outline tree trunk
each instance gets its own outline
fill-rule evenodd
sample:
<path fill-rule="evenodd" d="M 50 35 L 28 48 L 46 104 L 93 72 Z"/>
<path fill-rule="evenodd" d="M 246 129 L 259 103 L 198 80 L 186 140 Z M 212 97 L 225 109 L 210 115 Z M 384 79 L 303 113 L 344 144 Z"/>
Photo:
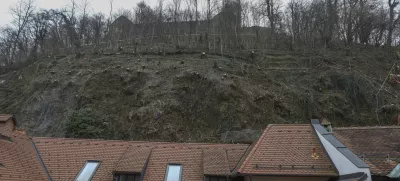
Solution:
<path fill-rule="evenodd" d="M 393 24 L 394 18 L 394 7 L 390 6 L 389 13 L 389 19 L 388 34 L 386 45 L 391 46 L 392 42 L 392 38 L 394 26 Z"/>
<path fill-rule="evenodd" d="M 352 20 L 351 21 L 352 17 L 352 9 L 351 7 L 350 11 L 347 21 L 348 21 L 347 24 L 347 31 L 346 35 L 347 39 L 347 43 L 350 44 L 353 42 L 353 23 L 351 22 Z"/>
<path fill-rule="evenodd" d="M 212 0 L 207 0 L 207 7 L 208 5 L 207 14 L 207 19 L 208 29 L 206 39 L 207 37 L 207 45 L 208 51 L 210 51 L 211 45 L 210 46 L 211 30 L 211 3 L 210 1 Z"/>
<path fill-rule="evenodd" d="M 394 10 L 399 3 L 397 0 L 393 0 L 393 3 L 392 0 L 388 0 L 389 10 L 389 20 L 388 33 L 386 45 L 389 46 L 391 46 L 392 45 L 393 33 L 395 26 L 399 20 L 399 16 L 396 20 L 394 20 L 395 16 Z"/>
<path fill-rule="evenodd" d="M 327 47 L 330 45 L 330 42 L 332 39 L 333 34 L 336 22 L 337 22 L 337 4 L 338 0 L 327 0 L 326 10 L 327 14 L 327 21 L 325 25 L 324 26 L 323 40 L 326 48 Z"/>

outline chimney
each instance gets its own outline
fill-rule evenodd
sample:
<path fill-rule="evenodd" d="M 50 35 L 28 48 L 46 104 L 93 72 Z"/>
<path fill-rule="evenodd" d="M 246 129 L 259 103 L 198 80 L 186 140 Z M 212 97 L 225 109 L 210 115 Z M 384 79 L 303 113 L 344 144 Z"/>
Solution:
<path fill-rule="evenodd" d="M 323 120 L 322 118 L 321 124 L 320 122 L 321 126 L 322 126 L 330 133 L 334 132 L 333 131 L 331 122 L 329 122 L 329 120 L 325 118 Z"/>
<path fill-rule="evenodd" d="M 10 137 L 15 128 L 15 120 L 13 115 L 5 114 L 0 114 L 0 135 L 1 135 L 5 136 Z"/>

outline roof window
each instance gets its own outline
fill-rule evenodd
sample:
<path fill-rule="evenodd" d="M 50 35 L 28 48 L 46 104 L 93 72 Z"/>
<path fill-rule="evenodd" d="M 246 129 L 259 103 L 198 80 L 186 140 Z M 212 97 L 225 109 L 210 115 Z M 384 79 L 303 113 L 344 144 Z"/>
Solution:
<path fill-rule="evenodd" d="M 100 163 L 99 161 L 87 161 L 84 166 L 79 173 L 75 180 L 76 181 L 91 181 Z"/>
<path fill-rule="evenodd" d="M 182 165 L 174 164 L 169 164 L 166 171 L 165 180 L 163 181 L 181 181 L 182 175 L 181 177 L 182 173 Z"/>

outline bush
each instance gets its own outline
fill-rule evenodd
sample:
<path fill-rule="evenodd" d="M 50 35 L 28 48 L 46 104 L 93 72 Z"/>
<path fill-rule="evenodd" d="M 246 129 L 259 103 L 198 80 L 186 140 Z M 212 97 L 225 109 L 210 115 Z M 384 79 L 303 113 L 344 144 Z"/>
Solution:
<path fill-rule="evenodd" d="M 85 108 L 74 112 L 67 122 L 66 125 L 66 137 L 80 138 L 95 139 L 102 138 L 104 139 L 109 138 L 110 134 L 108 127 L 108 119 L 107 119 L 89 108 Z"/>

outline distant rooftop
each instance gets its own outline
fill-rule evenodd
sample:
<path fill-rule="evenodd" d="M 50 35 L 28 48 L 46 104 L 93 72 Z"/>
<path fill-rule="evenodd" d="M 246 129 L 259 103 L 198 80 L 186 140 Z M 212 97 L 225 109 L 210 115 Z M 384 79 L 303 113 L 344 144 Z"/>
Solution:
<path fill-rule="evenodd" d="M 380 175 L 384 176 L 390 173 L 396 166 L 400 161 L 400 126 L 381 126 L 379 127 L 352 127 L 334 128 L 333 134 L 337 139 L 345 145 L 353 152 L 367 163 L 371 168 L 371 172 L 376 175 Z"/>

